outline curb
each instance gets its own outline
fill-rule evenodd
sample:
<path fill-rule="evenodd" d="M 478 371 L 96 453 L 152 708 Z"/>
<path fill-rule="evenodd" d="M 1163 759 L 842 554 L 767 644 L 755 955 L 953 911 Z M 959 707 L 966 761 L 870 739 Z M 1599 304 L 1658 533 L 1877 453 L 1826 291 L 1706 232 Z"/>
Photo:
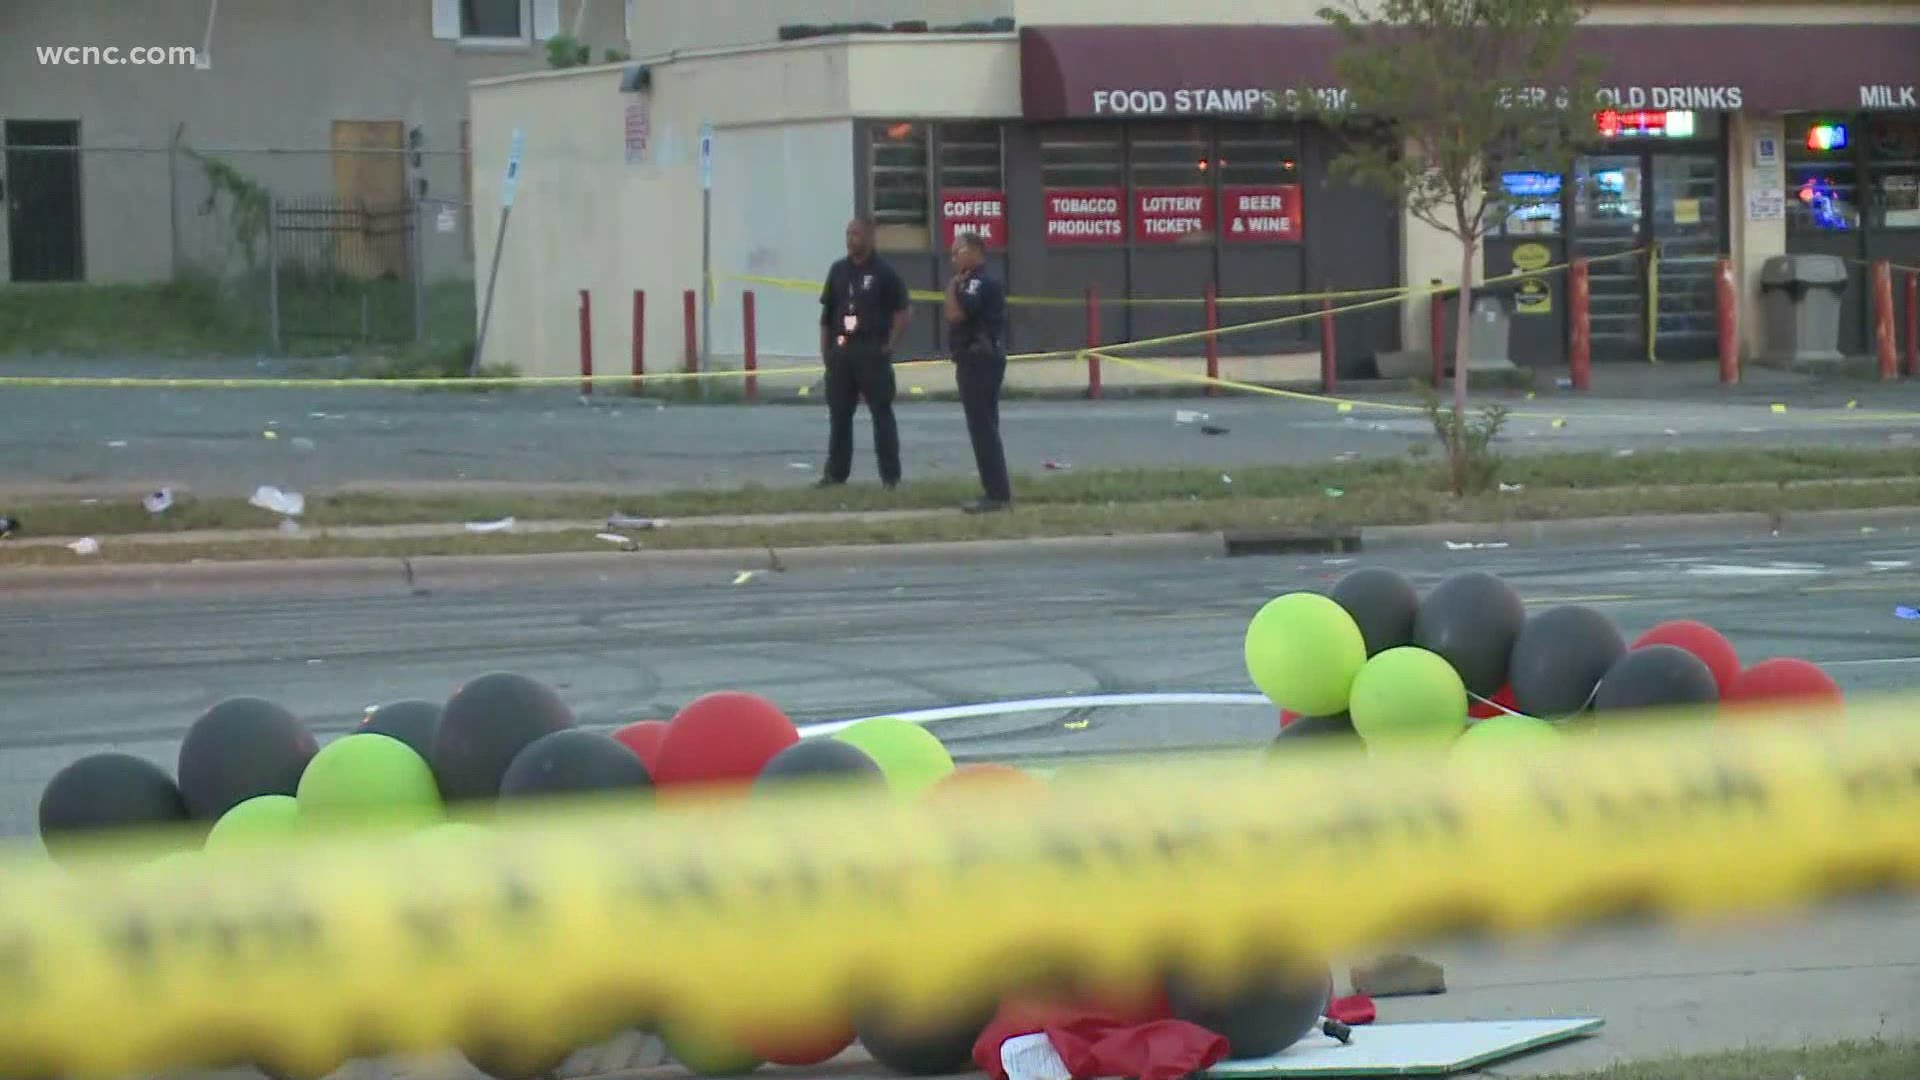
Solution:
<path fill-rule="evenodd" d="M 45 591 L 69 592 L 268 587 L 388 587 L 397 593 L 425 593 L 437 588 L 480 587 L 572 579 L 640 578 L 654 573 L 776 571 L 801 568 L 987 564 L 995 561 L 1149 555 L 1219 557 L 1225 550 L 1219 533 L 1177 533 L 768 549 L 762 548 L 502 555 L 305 559 L 165 564 L 101 564 L 88 566 L 0 568 L 0 592 Z"/>
<path fill-rule="evenodd" d="M 1510 522 L 1453 522 L 1422 525 L 1369 527 L 1361 530 L 1362 550 L 1403 548 L 1449 542 L 1502 542 L 1522 546 L 1543 546 L 1632 536 L 1680 538 L 1757 539 L 1850 531 L 1911 531 L 1920 528 L 1920 509 L 1883 508 L 1879 509 L 1789 512 L 1774 514 L 1751 512 L 1686 515 L 1658 515 Z"/>

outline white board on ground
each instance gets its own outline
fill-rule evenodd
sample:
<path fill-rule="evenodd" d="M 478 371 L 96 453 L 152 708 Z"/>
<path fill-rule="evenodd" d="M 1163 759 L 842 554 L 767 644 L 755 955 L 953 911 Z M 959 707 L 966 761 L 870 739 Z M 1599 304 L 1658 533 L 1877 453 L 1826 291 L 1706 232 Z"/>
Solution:
<path fill-rule="evenodd" d="M 1379 1024 L 1354 1027 L 1350 1044 L 1345 1045 L 1316 1031 L 1282 1053 L 1265 1058 L 1218 1063 L 1204 1074 L 1210 1078 L 1328 1077 L 1447 1076 L 1599 1031 L 1604 1022 L 1596 1017 L 1579 1019 Z"/>

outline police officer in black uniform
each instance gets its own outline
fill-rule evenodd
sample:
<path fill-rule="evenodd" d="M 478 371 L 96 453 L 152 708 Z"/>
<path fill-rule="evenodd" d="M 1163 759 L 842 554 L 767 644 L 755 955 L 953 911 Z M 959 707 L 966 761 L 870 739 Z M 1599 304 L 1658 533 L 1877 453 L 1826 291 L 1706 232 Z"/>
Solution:
<path fill-rule="evenodd" d="M 851 471 L 853 444 L 852 422 L 860 400 L 865 399 L 872 420 L 879 473 L 885 488 L 894 489 L 901 477 L 899 437 L 893 406 L 897 387 L 891 359 L 910 322 L 910 296 L 905 284 L 893 268 L 873 252 L 873 224 L 861 218 L 848 224 L 845 235 L 847 256 L 832 264 L 821 295 L 821 355 L 826 368 L 826 391 L 830 413 L 830 434 L 827 466 L 818 487 L 846 484 Z"/>
<path fill-rule="evenodd" d="M 985 244 L 977 234 L 964 233 L 957 237 L 951 254 L 955 272 L 946 289 L 944 304 L 957 383 L 984 497 L 964 508 L 970 513 L 986 513 L 1010 509 L 1012 499 L 1009 477 L 999 430 L 998 404 L 1007 366 L 1006 340 L 1006 299 L 1003 285 L 986 272 Z"/>

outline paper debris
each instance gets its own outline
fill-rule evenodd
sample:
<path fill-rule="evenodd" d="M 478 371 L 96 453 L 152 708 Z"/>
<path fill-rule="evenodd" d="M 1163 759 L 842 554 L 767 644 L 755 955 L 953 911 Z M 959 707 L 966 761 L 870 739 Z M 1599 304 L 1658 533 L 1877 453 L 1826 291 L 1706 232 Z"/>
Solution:
<path fill-rule="evenodd" d="M 810 471 L 814 468 L 812 464 L 805 462 L 790 462 L 788 468 L 797 471 Z"/>
<path fill-rule="evenodd" d="M 1903 560 L 1871 560 L 1868 566 L 1877 571 L 1911 568 L 1912 562 Z"/>
<path fill-rule="evenodd" d="M 738 572 L 731 583 L 735 586 L 738 586 L 747 584 L 753 581 L 758 577 L 760 572 L 748 570 Z"/>
<path fill-rule="evenodd" d="M 1524 490 L 1524 485 L 1520 484 L 1508 483 L 1503 482 L 1499 484 L 1499 490 L 1504 493 L 1517 493 Z"/>
<path fill-rule="evenodd" d="M 287 516 L 301 516 L 304 511 L 304 496 L 297 492 L 287 492 L 270 485 L 263 485 L 257 489 L 249 500 L 249 504 L 266 511 Z"/>
<path fill-rule="evenodd" d="M 1571 377 L 1561 377 L 1556 380 L 1556 388 L 1564 390 L 1572 389 L 1573 383 Z M 1531 393 L 1528 398 L 1532 398 Z"/>
<path fill-rule="evenodd" d="M 1509 547 L 1509 542 L 1461 542 L 1447 541 L 1446 546 L 1449 551 L 1490 550 L 1505 549 Z"/>
<path fill-rule="evenodd" d="M 107 446 L 114 449 L 125 448 L 130 444 L 125 440 L 115 440 L 107 442 Z"/>
<path fill-rule="evenodd" d="M 514 517 L 510 516 L 498 520 L 482 522 L 469 522 L 464 525 L 468 533 L 487 534 L 511 531 L 517 522 Z"/>
<path fill-rule="evenodd" d="M 1663 434 L 1669 437 L 1677 437 L 1678 433 L 1676 429 L 1668 428 L 1669 429 L 1664 429 Z"/>
<path fill-rule="evenodd" d="M 660 527 L 663 523 L 660 519 L 656 519 L 617 513 L 608 518 L 606 527 L 610 530 L 625 529 L 650 530 Z"/>
<path fill-rule="evenodd" d="M 1180 409 L 1175 411 L 1175 424 L 1188 425 L 1206 422 L 1211 420 L 1210 414 L 1193 410 Z"/>
<path fill-rule="evenodd" d="M 1003 1069 L 1009 1080 L 1071 1080 L 1072 1073 L 1046 1034 L 1042 1032 L 1007 1039 L 1000 1045 L 1000 1056 Z"/>
<path fill-rule="evenodd" d="M 1635 451 L 1630 448 L 1616 450 L 1614 456 L 1617 458 L 1626 458 L 1634 455 Z"/>
<path fill-rule="evenodd" d="M 1046 460 L 1043 467 L 1047 471 L 1071 471 L 1073 467 L 1071 463 L 1060 461 Z"/>
<path fill-rule="evenodd" d="M 638 551 L 639 545 L 629 537 L 615 533 L 603 532 L 595 535 L 597 539 L 620 546 L 623 550 L 632 551 Z"/>
<path fill-rule="evenodd" d="M 143 507 L 150 514 L 161 514 L 170 509 L 174 504 L 174 496 L 171 488 L 162 488 L 143 497 Z"/>
<path fill-rule="evenodd" d="M 84 537 L 66 545 L 68 549 L 81 556 L 91 556 L 99 553 L 100 547 L 98 540 L 92 537 Z"/>
<path fill-rule="evenodd" d="M 272 430 L 263 431 L 263 437 L 268 440 L 276 440 L 280 437 L 277 432 Z"/>
<path fill-rule="evenodd" d="M 1360 455 L 1355 451 L 1347 451 L 1339 453 L 1335 456 L 1335 460 L 1340 461 L 1349 461 L 1357 459 Z"/>
<path fill-rule="evenodd" d="M 1229 474 L 1221 474 L 1221 483 L 1230 485 L 1234 482 Z"/>
<path fill-rule="evenodd" d="M 1343 497 L 1345 493 L 1343 489 L 1329 487 L 1325 489 L 1325 495 L 1330 498 L 1339 498 Z"/>

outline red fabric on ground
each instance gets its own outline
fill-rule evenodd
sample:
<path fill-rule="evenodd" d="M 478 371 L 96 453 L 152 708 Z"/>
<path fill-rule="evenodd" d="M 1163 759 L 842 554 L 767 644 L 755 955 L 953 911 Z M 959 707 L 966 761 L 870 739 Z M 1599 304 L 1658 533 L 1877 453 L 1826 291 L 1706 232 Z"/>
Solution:
<path fill-rule="evenodd" d="M 974 1044 L 973 1063 L 992 1080 L 1007 1080 L 1000 1053 L 1003 1042 L 1024 1035 L 1044 1033 L 1075 1078 L 1128 1077 L 1137 1080 L 1177 1080 L 1225 1059 L 1228 1048 L 1226 1039 L 1197 1025 L 1172 1019 L 1163 1000 L 1130 1007 L 1092 1006 L 1084 1003 L 1008 1002 Z"/>
<path fill-rule="evenodd" d="M 1373 1023 L 1377 1018 L 1377 1012 L 1374 1001 L 1368 995 L 1353 995 L 1348 997 L 1335 998 L 1328 1007 L 1327 1017 L 1350 1026 L 1359 1026 Z"/>

